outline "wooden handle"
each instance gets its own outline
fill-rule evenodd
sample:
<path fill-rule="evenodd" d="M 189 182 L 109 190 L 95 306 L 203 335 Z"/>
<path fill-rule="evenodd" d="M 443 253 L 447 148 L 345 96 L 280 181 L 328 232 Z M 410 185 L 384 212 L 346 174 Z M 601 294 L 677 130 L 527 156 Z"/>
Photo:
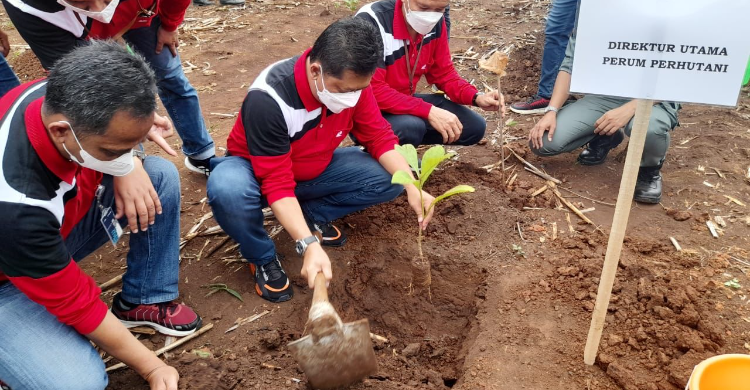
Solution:
<path fill-rule="evenodd" d="M 326 283 L 327 283 L 326 279 L 323 273 L 321 272 L 316 275 L 314 283 L 314 294 L 312 300 L 313 305 L 320 302 L 328 302 L 328 296 Z"/>
<path fill-rule="evenodd" d="M 588 365 L 594 365 L 602 334 L 613 285 L 617 270 L 632 203 L 635 186 L 653 105 L 653 100 L 637 100 L 635 119 L 630 138 L 625 165 L 622 177 L 602 272 L 584 354 L 584 362 Z"/>

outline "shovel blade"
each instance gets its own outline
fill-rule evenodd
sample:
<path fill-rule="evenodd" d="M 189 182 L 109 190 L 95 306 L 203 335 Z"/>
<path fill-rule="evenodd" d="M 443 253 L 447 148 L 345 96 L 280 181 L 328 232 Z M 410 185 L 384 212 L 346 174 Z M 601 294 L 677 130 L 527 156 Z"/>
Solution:
<path fill-rule="evenodd" d="M 377 364 L 371 340 L 369 323 L 367 318 L 350 323 L 344 324 L 340 332 L 321 338 L 316 341 L 309 335 L 290 343 L 288 347 L 293 356 L 307 376 L 308 381 L 313 388 L 323 390 L 334 389 L 350 385 L 377 372 Z"/>

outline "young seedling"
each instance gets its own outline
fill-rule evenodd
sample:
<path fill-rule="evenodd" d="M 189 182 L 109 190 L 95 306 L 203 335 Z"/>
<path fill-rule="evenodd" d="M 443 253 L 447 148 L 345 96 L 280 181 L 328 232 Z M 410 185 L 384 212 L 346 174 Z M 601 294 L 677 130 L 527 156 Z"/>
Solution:
<path fill-rule="evenodd" d="M 474 192 L 474 188 L 467 185 L 457 185 L 434 199 L 432 203 L 425 208 L 421 195 L 425 184 L 433 172 L 441 162 L 454 156 L 455 152 L 446 153 L 442 145 L 433 146 L 424 153 L 420 164 L 416 149 L 411 145 L 397 145 L 396 149 L 406 160 L 412 169 L 416 180 L 406 171 L 397 171 L 392 178 L 392 183 L 404 185 L 413 184 L 420 190 L 420 203 L 422 207 L 422 217 L 427 216 L 437 203 L 449 197 L 463 193 Z M 431 272 L 429 259 L 425 258 L 422 246 L 423 232 L 420 226 L 418 230 L 418 257 L 414 257 L 411 264 L 412 272 L 412 283 L 409 287 L 420 286 L 428 288 L 428 294 L 431 300 Z"/>
<path fill-rule="evenodd" d="M 210 290 L 206 295 L 206 297 L 210 296 L 220 291 L 224 291 L 228 293 L 243 302 L 244 301 L 240 294 L 235 290 L 229 288 L 227 284 L 221 283 L 215 283 L 207 285 L 200 287 L 207 288 Z"/>

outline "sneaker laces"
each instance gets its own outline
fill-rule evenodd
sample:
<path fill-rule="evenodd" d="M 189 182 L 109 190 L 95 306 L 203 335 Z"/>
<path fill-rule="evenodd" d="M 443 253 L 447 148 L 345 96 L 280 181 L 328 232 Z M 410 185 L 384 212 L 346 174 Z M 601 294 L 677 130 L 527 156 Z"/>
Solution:
<path fill-rule="evenodd" d="M 169 317 L 171 315 L 173 315 L 179 305 L 177 303 L 171 302 L 163 302 L 165 303 L 160 303 L 156 304 L 158 310 L 158 314 L 159 318 L 165 319 Z"/>
<path fill-rule="evenodd" d="M 278 259 L 275 260 L 267 264 L 260 267 L 261 271 L 268 275 L 269 280 L 274 281 L 279 279 L 283 277 L 284 273 L 282 268 Z"/>

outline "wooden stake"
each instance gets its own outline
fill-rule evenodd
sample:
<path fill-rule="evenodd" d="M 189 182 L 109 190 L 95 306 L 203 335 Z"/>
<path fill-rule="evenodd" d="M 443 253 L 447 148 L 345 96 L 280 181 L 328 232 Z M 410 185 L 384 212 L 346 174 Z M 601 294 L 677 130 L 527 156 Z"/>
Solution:
<path fill-rule="evenodd" d="M 596 300 L 584 353 L 584 363 L 592 366 L 595 362 L 605 322 L 608 307 L 619 261 L 632 203 L 634 191 L 649 123 L 653 106 L 653 100 L 638 99 L 637 103 L 636 112 L 620 187 L 603 267 Z"/>
<path fill-rule="evenodd" d="M 173 343 L 154 352 L 156 356 L 160 356 L 164 353 L 176 348 L 199 336 L 213 328 L 213 324 L 209 323 L 198 330 L 194 333 L 180 339 Z M 119 363 L 109 367 L 104 371 L 109 372 L 113 371 L 127 367 L 126 363 Z"/>

